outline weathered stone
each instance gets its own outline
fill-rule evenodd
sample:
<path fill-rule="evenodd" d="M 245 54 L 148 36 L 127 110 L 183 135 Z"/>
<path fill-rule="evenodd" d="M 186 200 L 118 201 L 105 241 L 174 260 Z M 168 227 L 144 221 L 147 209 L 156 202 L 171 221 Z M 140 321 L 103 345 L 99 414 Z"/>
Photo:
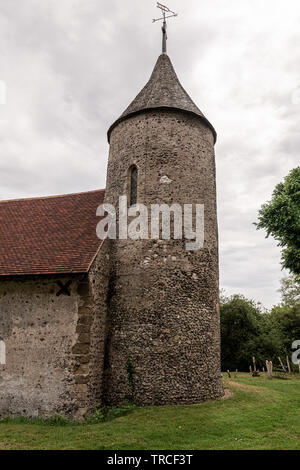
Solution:
<path fill-rule="evenodd" d="M 90 324 L 83 324 L 78 322 L 76 329 L 76 332 L 79 333 L 90 333 L 90 327 L 91 321 Z"/>
<path fill-rule="evenodd" d="M 88 388 L 87 384 L 77 383 L 76 383 L 74 387 L 75 392 L 76 392 L 78 397 L 82 397 L 80 398 L 86 399 L 86 397 L 88 392 Z"/>
<path fill-rule="evenodd" d="M 6 415 L 10 413 L 34 416 L 41 414 L 47 415 L 55 413 L 72 413 L 72 401 L 76 399 L 73 388 L 73 364 L 72 345 L 76 337 L 77 299 L 76 289 L 72 289 L 71 296 L 56 296 L 58 279 L 64 284 L 69 279 L 61 278 L 52 279 L 44 277 L 42 283 L 40 278 L 11 278 L 0 283 L 0 333 L 6 345 L 6 366 L 0 372 L 0 416 Z M 73 278 L 72 285 L 76 284 L 77 278 Z"/>
<path fill-rule="evenodd" d="M 79 315 L 78 320 L 78 325 L 83 325 L 90 326 L 92 323 L 93 319 L 91 315 Z"/>
<path fill-rule="evenodd" d="M 89 373 L 89 367 L 88 362 L 87 364 L 83 364 L 74 368 L 74 373 L 77 375 L 85 375 Z"/>
<path fill-rule="evenodd" d="M 78 308 L 78 315 L 89 315 L 87 316 L 91 315 L 92 309 L 92 308 L 84 306 Z"/>
<path fill-rule="evenodd" d="M 87 384 L 89 381 L 89 376 L 87 375 L 75 375 L 75 383 L 78 384 Z"/>
<path fill-rule="evenodd" d="M 89 364 L 89 363 L 91 359 L 90 355 L 86 354 L 87 355 L 83 355 L 79 357 L 79 361 L 77 361 L 81 364 Z"/>
<path fill-rule="evenodd" d="M 80 354 L 85 355 L 83 354 L 88 354 L 90 349 L 90 344 L 78 343 L 73 346 L 72 351 L 73 354 Z"/>
<path fill-rule="evenodd" d="M 90 334 L 88 333 L 80 333 L 78 337 L 78 343 L 89 344 L 90 344 Z"/>
<path fill-rule="evenodd" d="M 88 282 L 80 282 L 78 285 L 77 291 L 80 296 L 85 297 L 83 296 L 88 296 L 90 292 L 90 287 Z"/>

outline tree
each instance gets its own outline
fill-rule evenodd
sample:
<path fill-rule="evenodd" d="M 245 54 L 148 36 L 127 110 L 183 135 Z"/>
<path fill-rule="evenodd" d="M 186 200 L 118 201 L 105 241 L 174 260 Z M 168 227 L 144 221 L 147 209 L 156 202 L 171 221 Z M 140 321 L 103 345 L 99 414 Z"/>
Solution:
<path fill-rule="evenodd" d="M 300 304 L 300 287 L 299 276 L 293 275 L 293 274 L 288 277 L 281 279 L 281 284 L 280 293 L 281 291 L 282 304 L 286 306 L 290 306 L 290 307 L 295 305 Z"/>
<path fill-rule="evenodd" d="M 290 172 L 288 176 L 285 177 L 284 181 L 277 185 L 273 193 L 271 201 L 263 204 L 259 212 L 258 223 L 256 223 L 257 229 L 265 229 L 269 238 L 271 234 L 282 248 L 282 266 L 298 276 L 300 275 L 300 166 Z"/>
<path fill-rule="evenodd" d="M 249 370 L 249 366 L 252 362 L 252 357 L 255 356 L 257 364 L 260 369 L 265 366 L 265 360 L 271 360 L 276 366 L 279 355 L 283 360 L 292 353 L 292 343 L 300 338 L 300 290 L 299 277 L 292 275 L 281 280 L 281 303 L 273 307 L 271 311 L 264 311 L 260 305 L 238 294 L 227 298 L 223 292 L 220 301 L 221 325 L 221 344 L 222 370 L 237 370 L 244 371 Z"/>
<path fill-rule="evenodd" d="M 252 361 L 252 357 L 257 355 L 260 332 L 260 307 L 252 301 L 247 299 L 241 295 L 235 295 L 228 298 L 222 297 L 220 308 L 221 318 L 221 344 L 222 370 L 233 370 L 237 369 L 247 371 Z"/>
<path fill-rule="evenodd" d="M 281 280 L 281 302 L 279 306 L 274 306 L 270 314 L 272 320 L 277 326 L 280 333 L 285 355 L 290 355 L 292 343 L 296 340 L 300 340 L 300 288 L 299 277 L 295 275 L 292 275 Z"/>
<path fill-rule="evenodd" d="M 274 364 L 278 364 L 278 356 L 284 358 L 291 353 L 291 338 L 295 338 L 298 326 L 297 319 L 294 314 L 294 310 L 285 308 L 281 306 L 274 307 L 271 312 L 267 312 L 262 309 L 261 305 L 247 299 L 241 295 L 236 295 L 229 297 L 222 295 L 220 308 L 221 318 L 221 350 L 222 370 L 233 370 L 248 371 L 251 364 L 253 356 L 255 356 L 257 365 L 260 370 L 265 366 L 265 360 L 271 360 Z"/>

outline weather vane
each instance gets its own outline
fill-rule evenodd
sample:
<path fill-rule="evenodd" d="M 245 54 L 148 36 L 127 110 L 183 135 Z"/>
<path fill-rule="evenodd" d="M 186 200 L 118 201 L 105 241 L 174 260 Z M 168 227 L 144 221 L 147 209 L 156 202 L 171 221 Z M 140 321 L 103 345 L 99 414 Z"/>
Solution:
<path fill-rule="evenodd" d="M 163 20 L 162 32 L 163 34 L 162 48 L 162 52 L 165 54 L 167 51 L 167 24 L 166 20 L 167 18 L 176 17 L 179 15 L 172 11 L 168 8 L 168 7 L 159 3 L 157 3 L 157 8 L 159 8 L 162 12 L 163 16 L 162 17 L 157 19 L 153 19 L 153 23 L 159 21 Z M 170 13 L 169 15 L 167 14 Z"/>

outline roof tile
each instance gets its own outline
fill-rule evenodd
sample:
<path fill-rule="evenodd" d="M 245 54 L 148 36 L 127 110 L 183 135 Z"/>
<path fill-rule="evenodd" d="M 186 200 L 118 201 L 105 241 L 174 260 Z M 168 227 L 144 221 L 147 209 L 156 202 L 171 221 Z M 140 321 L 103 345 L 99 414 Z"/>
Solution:
<path fill-rule="evenodd" d="M 104 200 L 105 190 L 97 190 L 88 192 L 49 197 L 1 201 L 0 206 L 0 276 L 7 276 L 37 274 L 80 273 L 87 272 L 93 259 L 101 245 L 102 241 L 97 238 L 96 227 L 100 219 L 96 215 L 97 208 Z"/>

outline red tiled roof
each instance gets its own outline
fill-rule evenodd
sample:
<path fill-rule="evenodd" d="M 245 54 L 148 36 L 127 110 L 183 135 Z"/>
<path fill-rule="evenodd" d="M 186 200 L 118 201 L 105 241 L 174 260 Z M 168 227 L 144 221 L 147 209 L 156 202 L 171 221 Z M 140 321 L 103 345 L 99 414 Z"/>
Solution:
<path fill-rule="evenodd" d="M 96 215 L 96 209 L 103 201 L 106 190 L 97 190 L 88 192 L 58 196 L 4 201 L 0 201 L 0 276 L 7 276 L 37 274 L 82 273 L 87 272 L 102 242 L 96 236 L 96 227 L 100 219 Z"/>

